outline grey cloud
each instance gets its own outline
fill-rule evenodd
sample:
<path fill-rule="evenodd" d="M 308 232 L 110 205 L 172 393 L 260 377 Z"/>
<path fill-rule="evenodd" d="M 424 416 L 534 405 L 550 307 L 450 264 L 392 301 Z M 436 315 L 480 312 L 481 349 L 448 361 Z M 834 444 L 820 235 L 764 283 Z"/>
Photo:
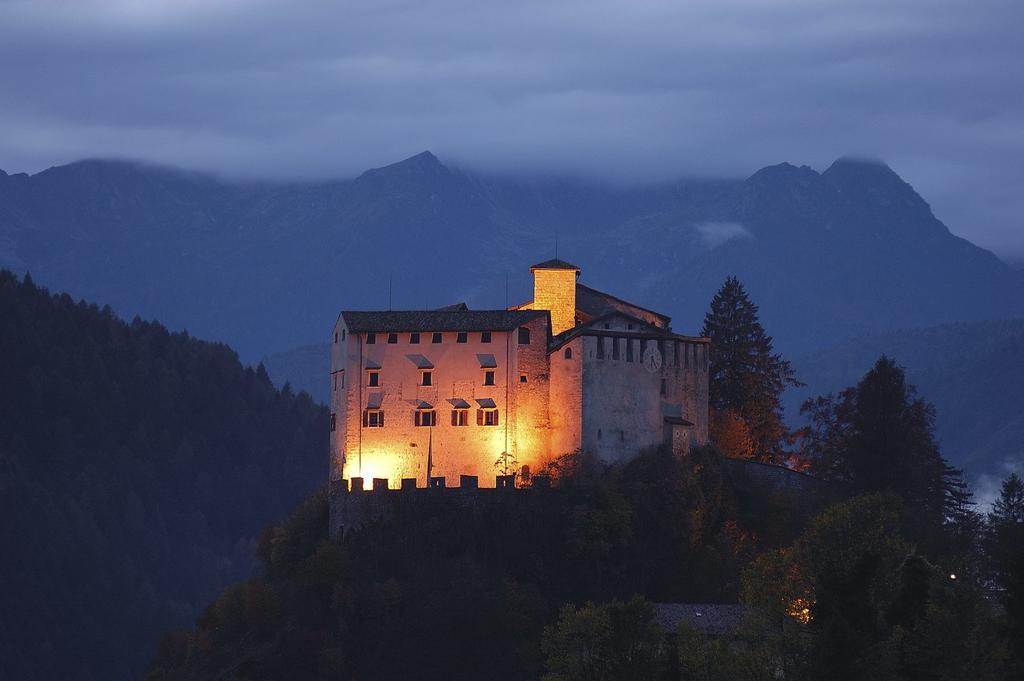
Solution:
<path fill-rule="evenodd" d="M 926 197 L 953 231 L 1006 255 L 1024 256 L 1024 194 L 1024 88 L 1019 87 L 1024 61 L 1017 34 L 1024 7 L 1004 0 L 813 1 L 696 0 L 689 2 L 392 2 L 262 1 L 174 2 L 0 0 L 0 168 L 30 172 L 85 156 L 130 157 L 237 175 L 291 178 L 345 176 L 430 148 L 447 160 L 488 171 L 539 171 L 589 175 L 617 182 L 642 182 L 680 176 L 740 176 L 783 159 L 824 169 L 837 156 L 853 153 L 883 158 Z"/>
<path fill-rule="evenodd" d="M 736 239 L 754 239 L 753 233 L 742 224 L 734 222 L 705 222 L 694 226 L 703 245 L 710 250 Z"/>

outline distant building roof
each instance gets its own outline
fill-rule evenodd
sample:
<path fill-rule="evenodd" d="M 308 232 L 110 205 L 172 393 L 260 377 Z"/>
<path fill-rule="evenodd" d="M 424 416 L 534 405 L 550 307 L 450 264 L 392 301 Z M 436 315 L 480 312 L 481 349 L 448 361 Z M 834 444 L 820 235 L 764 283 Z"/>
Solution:
<path fill-rule="evenodd" d="M 579 267 L 565 261 L 558 259 L 552 259 L 533 265 L 530 269 L 531 271 L 539 269 L 566 270 L 573 270 L 577 272 L 581 272 Z"/>
<path fill-rule="evenodd" d="M 519 311 L 499 310 L 455 310 L 392 311 L 343 311 L 341 315 L 349 331 L 357 333 L 368 332 L 402 332 L 511 330 L 539 316 L 548 315 L 546 310 L 523 310 Z"/>
<path fill-rule="evenodd" d="M 674 633 L 684 621 L 695 629 L 711 636 L 720 636 L 735 630 L 739 627 L 748 611 L 747 606 L 736 604 L 697 604 L 675 603 L 654 603 L 656 623 L 666 632 Z"/>

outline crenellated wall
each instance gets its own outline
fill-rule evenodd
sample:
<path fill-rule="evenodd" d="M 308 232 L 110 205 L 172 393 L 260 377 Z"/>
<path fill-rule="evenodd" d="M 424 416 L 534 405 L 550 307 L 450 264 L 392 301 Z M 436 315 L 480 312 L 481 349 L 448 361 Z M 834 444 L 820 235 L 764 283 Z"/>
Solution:
<path fill-rule="evenodd" d="M 665 417 L 678 417 L 694 423 L 690 431 L 695 445 L 707 442 L 707 358 L 705 342 L 634 337 L 639 335 L 601 329 L 583 337 L 582 447 L 606 461 L 620 461 L 630 458 L 644 448 L 661 444 L 666 437 Z M 661 366 L 652 372 L 643 361 L 648 348 L 661 356 Z"/>

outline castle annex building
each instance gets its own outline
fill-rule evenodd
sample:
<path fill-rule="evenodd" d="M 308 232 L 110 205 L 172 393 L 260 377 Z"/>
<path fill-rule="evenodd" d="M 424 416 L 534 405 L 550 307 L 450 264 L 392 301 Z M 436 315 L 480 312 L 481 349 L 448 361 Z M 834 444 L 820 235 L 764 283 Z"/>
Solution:
<path fill-rule="evenodd" d="M 454 486 L 461 476 L 477 476 L 480 487 L 493 486 L 497 476 L 511 472 L 526 481 L 554 457 L 577 450 L 586 450 L 609 462 L 631 458 L 644 448 L 668 442 L 677 453 L 708 440 L 708 339 L 673 333 L 670 318 L 578 283 L 580 268 L 558 259 L 533 265 L 534 300 L 507 310 L 469 310 L 464 304 L 431 311 L 342 311 L 332 331 L 331 481 L 377 479 L 375 486 L 440 486 Z"/>

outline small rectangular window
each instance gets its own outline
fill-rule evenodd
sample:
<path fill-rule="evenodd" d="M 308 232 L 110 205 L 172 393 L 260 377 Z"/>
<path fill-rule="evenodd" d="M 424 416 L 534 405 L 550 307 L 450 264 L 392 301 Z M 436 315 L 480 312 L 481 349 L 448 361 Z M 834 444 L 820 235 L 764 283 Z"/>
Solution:
<path fill-rule="evenodd" d="M 376 342 L 376 334 L 374 333 L 367 333 L 366 338 L 366 344 L 375 344 Z"/>
<path fill-rule="evenodd" d="M 484 386 L 491 386 L 495 385 L 495 372 L 491 370 L 484 371 Z"/>
<path fill-rule="evenodd" d="M 627 329 L 629 330 L 633 330 L 634 327 L 633 324 L 629 323 L 631 324 L 627 324 Z"/>
<path fill-rule="evenodd" d="M 330 432 L 335 432 L 336 428 L 336 414 L 332 412 L 330 416 Z"/>
<path fill-rule="evenodd" d="M 411 333 L 410 336 L 410 344 L 419 344 L 420 342 L 420 334 L 418 333 Z"/>
<path fill-rule="evenodd" d="M 432 343 L 437 344 L 443 343 L 442 342 L 442 333 L 438 332 L 434 332 L 432 335 Z"/>
<path fill-rule="evenodd" d="M 457 337 L 457 343 L 467 343 L 468 339 L 468 334 L 465 332 L 458 332 Z"/>
<path fill-rule="evenodd" d="M 340 372 L 335 372 L 332 377 L 333 379 L 333 389 L 336 390 L 338 389 L 338 373 Z"/>
<path fill-rule="evenodd" d="M 523 345 L 530 345 L 530 332 L 529 328 L 525 327 L 519 327 L 518 332 L 518 344 Z"/>
<path fill-rule="evenodd" d="M 480 342 L 483 343 L 491 343 L 492 338 L 492 334 L 489 330 L 481 333 L 481 337 Z"/>
<path fill-rule="evenodd" d="M 422 371 L 422 377 L 421 386 L 432 386 L 432 371 Z"/>
<path fill-rule="evenodd" d="M 334 343 L 337 344 L 339 339 L 338 333 L 336 331 L 334 334 Z"/>
<path fill-rule="evenodd" d="M 368 387 L 379 387 L 380 383 L 380 371 L 369 371 L 368 374 Z"/>
<path fill-rule="evenodd" d="M 388 334 L 387 343 L 390 344 L 397 344 L 398 342 L 398 334 L 396 333 L 390 333 Z"/>
<path fill-rule="evenodd" d="M 456 409 L 451 412 L 451 426 L 467 426 L 467 409 Z"/>
<path fill-rule="evenodd" d="M 384 427 L 384 412 L 380 410 L 364 410 L 363 415 L 363 427 Z"/>
<path fill-rule="evenodd" d="M 427 427 L 436 425 L 436 411 L 430 410 L 416 410 L 414 421 L 416 427 Z"/>
<path fill-rule="evenodd" d="M 477 425 L 486 426 L 495 426 L 499 425 L 498 409 L 477 409 Z"/>
<path fill-rule="evenodd" d="M 527 374 L 521 372 L 519 379 L 520 383 L 528 383 Z"/>

